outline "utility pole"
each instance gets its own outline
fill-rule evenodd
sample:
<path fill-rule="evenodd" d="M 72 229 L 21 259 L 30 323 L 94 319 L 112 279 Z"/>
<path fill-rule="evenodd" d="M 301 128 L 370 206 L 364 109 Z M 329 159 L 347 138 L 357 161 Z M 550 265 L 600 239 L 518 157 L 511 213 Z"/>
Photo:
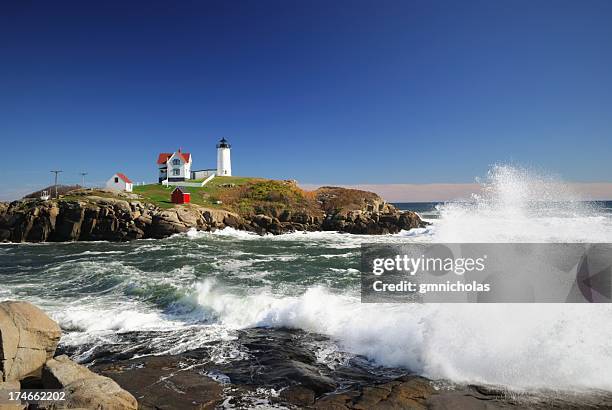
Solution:
<path fill-rule="evenodd" d="M 55 183 L 54 181 L 56 200 L 58 197 L 58 174 L 64 171 L 60 170 L 51 170 L 50 172 L 55 174 Z"/>
<path fill-rule="evenodd" d="M 85 176 L 89 173 L 85 172 L 81 172 L 80 174 L 82 177 L 82 183 L 81 188 L 85 188 Z"/>

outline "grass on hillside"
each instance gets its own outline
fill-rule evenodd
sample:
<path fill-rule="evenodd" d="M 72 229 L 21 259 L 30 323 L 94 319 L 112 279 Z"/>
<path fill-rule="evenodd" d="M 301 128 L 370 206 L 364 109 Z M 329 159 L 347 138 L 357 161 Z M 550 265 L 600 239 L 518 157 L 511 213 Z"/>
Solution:
<path fill-rule="evenodd" d="M 231 184 L 236 187 L 250 183 L 254 183 L 262 180 L 258 178 L 226 176 L 212 178 L 204 187 L 185 187 L 185 190 L 191 194 L 191 203 L 202 206 L 217 208 L 223 208 L 225 204 L 217 204 L 216 201 L 218 201 L 223 191 L 232 189 Z M 171 201 L 170 195 L 176 186 L 164 186 L 160 184 L 148 184 L 150 185 L 135 186 L 132 191 L 141 196 L 145 201 L 153 203 L 162 208 L 171 208 L 175 205 Z"/>
<path fill-rule="evenodd" d="M 244 215 L 266 214 L 267 215 L 277 215 L 286 210 L 290 210 L 294 212 L 305 211 L 310 213 L 317 212 L 318 208 L 315 198 L 314 192 L 304 191 L 295 184 L 287 181 L 269 180 L 259 180 L 240 185 L 233 189 L 226 190 L 219 192 L 219 198 L 226 206 L 226 208 Z"/>
<path fill-rule="evenodd" d="M 285 210 L 289 210 L 293 212 L 299 212 L 303 211 L 311 214 L 320 212 L 320 208 L 316 200 L 316 193 L 304 191 L 293 182 L 244 177 L 227 177 L 216 177 L 203 187 L 184 187 L 191 195 L 191 203 L 206 207 L 225 209 L 244 215 L 250 215 L 261 214 L 277 216 Z M 171 201 L 170 196 L 175 187 L 167 187 L 160 184 L 147 185 L 134 187 L 134 193 L 140 195 L 144 201 L 152 203 L 162 208 L 171 208 L 175 206 Z"/>

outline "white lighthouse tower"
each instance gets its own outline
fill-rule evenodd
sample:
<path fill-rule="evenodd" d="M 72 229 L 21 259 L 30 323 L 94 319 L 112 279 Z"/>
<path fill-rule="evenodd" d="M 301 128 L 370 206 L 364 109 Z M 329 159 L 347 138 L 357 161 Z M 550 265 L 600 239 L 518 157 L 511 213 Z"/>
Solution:
<path fill-rule="evenodd" d="M 217 145 L 217 176 L 232 176 L 231 167 L 230 150 L 231 146 L 224 137 L 222 138 Z"/>

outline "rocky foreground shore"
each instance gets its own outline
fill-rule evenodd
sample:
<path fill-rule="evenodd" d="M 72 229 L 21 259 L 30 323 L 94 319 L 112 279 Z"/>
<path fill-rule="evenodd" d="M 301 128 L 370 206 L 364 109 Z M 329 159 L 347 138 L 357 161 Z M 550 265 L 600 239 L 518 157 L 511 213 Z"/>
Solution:
<path fill-rule="evenodd" d="M 43 312 L 33 305 L 26 302 L 7 301 L 0 303 L 0 409 L 48 408 L 117 409 L 138 409 L 138 404 L 135 398 L 111 379 L 94 373 L 85 367 L 74 362 L 64 355 L 55 356 L 56 349 L 61 336 L 60 327 Z M 11 395 L 24 389 L 46 389 L 61 390 L 65 392 L 64 400 L 52 400 L 45 404 L 37 404 L 23 400 L 13 400 Z"/>
<path fill-rule="evenodd" d="M 336 231 L 357 234 L 386 234 L 426 226 L 415 212 L 399 210 L 376 195 L 368 192 L 327 187 L 316 191 L 316 198 L 307 206 L 288 206 L 273 197 L 244 212 L 216 208 L 199 206 L 194 204 L 176 206 L 166 209 L 145 201 L 136 194 L 115 193 L 108 191 L 76 190 L 63 198 L 45 201 L 33 199 L 26 199 L 9 203 L 0 203 L 0 241 L 11 242 L 80 241 L 122 241 L 146 238 L 163 238 L 192 229 L 208 231 L 229 227 L 261 234 L 279 234 L 297 231 Z"/>
<path fill-rule="evenodd" d="M 237 342 L 249 351 L 249 355 L 232 361 L 211 361 L 210 352 L 215 349 L 214 341 L 208 346 L 175 355 L 150 356 L 139 342 L 152 336 L 142 331 L 126 335 L 134 339 L 134 349 L 127 358 L 125 351 L 119 354 L 111 347 L 89 346 L 56 349 L 61 336 L 60 327 L 38 308 L 26 302 L 1 302 L 0 307 L 0 409 L 55 409 L 70 408 L 93 409 L 178 409 L 251 408 L 255 406 L 296 409 L 477 409 L 584 409 L 612 409 L 612 394 L 605 392 L 593 392 L 586 394 L 566 394 L 559 392 L 540 392 L 536 394 L 518 394 L 481 386 L 457 386 L 434 381 L 396 369 L 383 369 L 374 367 L 362 358 L 356 357 L 347 362 L 340 361 L 336 365 L 324 364 L 305 346 L 325 337 L 297 330 L 257 328 L 240 331 Z M 18 403 L 8 401 L 8 392 L 23 391 L 27 389 L 58 389 L 66 392 L 65 400 L 34 404 L 25 400 Z M 86 367 L 71 360 L 69 356 L 83 350 L 91 352 Z"/>

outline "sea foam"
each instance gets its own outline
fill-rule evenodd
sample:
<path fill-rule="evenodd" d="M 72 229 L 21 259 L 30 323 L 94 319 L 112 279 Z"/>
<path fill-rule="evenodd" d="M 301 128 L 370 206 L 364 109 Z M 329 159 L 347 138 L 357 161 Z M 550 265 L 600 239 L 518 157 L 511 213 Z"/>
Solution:
<path fill-rule="evenodd" d="M 198 303 L 215 313 L 222 324 L 234 328 L 261 326 L 298 328 L 327 335 L 338 342 L 340 349 L 363 355 L 381 365 L 400 366 L 432 378 L 465 383 L 495 384 L 518 390 L 551 389 L 578 390 L 597 389 L 612 390 L 612 325 L 609 320 L 612 315 L 612 307 L 605 305 L 522 304 L 470 305 L 444 304 L 413 305 L 381 304 L 361 304 L 357 296 L 336 294 L 322 287 L 312 287 L 298 297 L 284 297 L 265 292 L 244 296 L 238 296 L 217 288 L 213 282 L 206 281 L 198 286 Z M 578 202 L 578 198 L 559 181 L 515 167 L 496 166 L 483 184 L 483 193 L 464 203 L 446 204 L 440 208 L 441 216 L 426 239 L 439 242 L 612 242 L 611 218 L 596 208 Z M 318 240 L 331 238 L 320 234 Z"/>
<path fill-rule="evenodd" d="M 356 297 L 334 294 L 321 287 L 313 287 L 298 297 L 278 297 L 266 292 L 245 297 L 223 292 L 208 281 L 198 287 L 200 304 L 217 314 L 220 323 L 230 328 L 265 327 L 287 327 L 325 334 L 337 341 L 341 350 L 363 355 L 381 365 L 406 368 L 434 379 L 446 379 L 458 382 L 502 385 L 515 389 L 535 390 L 539 388 L 573 390 L 599 389 L 612 390 L 612 348 L 608 347 L 612 336 L 612 326 L 606 324 L 612 312 L 608 306 L 520 305 L 433 305 L 361 304 Z"/>
<path fill-rule="evenodd" d="M 283 282 L 283 286 L 231 287 L 227 277 L 254 278 L 255 271 L 248 266 L 217 263 L 213 260 L 197 258 L 176 262 L 174 257 L 199 252 L 203 258 L 216 250 L 230 259 L 251 254 L 264 259 L 254 245 L 276 249 L 264 258 L 275 258 L 285 263 L 282 269 L 296 266 L 290 257 L 277 251 L 286 243 L 290 249 L 350 249 L 318 255 L 325 262 L 337 258 L 356 258 L 360 244 L 372 242 L 612 242 L 612 217 L 601 209 L 583 203 L 559 180 L 516 167 L 496 166 L 483 183 L 482 193 L 464 202 L 445 204 L 439 208 L 440 217 L 428 228 L 384 236 L 365 236 L 323 232 L 261 237 L 229 228 L 213 233 L 195 231 L 161 241 L 141 241 L 126 245 L 126 253 L 113 255 L 107 262 L 79 260 L 71 263 L 54 261 L 44 268 L 45 279 L 57 285 L 44 287 L 37 284 L 15 282 L 7 285 L 0 298 L 19 297 L 32 288 L 42 289 L 40 296 L 29 296 L 29 300 L 46 308 L 66 331 L 62 343 L 77 345 L 85 341 L 102 344 L 118 333 L 147 330 L 164 333 L 149 343 L 159 345 L 159 351 L 174 353 L 203 346 L 208 340 L 232 340 L 232 330 L 258 326 L 298 328 L 327 335 L 336 342 L 339 351 L 362 355 L 381 365 L 402 367 L 435 379 L 447 379 L 455 382 L 503 385 L 513 389 L 549 388 L 569 390 L 602 389 L 612 391 L 612 323 L 612 307 L 607 305 L 521 304 L 453 305 L 435 304 L 361 304 L 356 288 L 334 288 L 321 281 L 319 285 L 292 292 L 286 289 L 297 282 Z M 218 353 L 219 361 L 236 356 L 235 346 L 228 344 L 229 352 Z M 309 274 L 322 275 L 325 264 L 311 264 Z M 332 280 L 357 273 L 333 271 Z M 143 251 L 155 264 L 143 263 Z M 154 303 L 160 298 L 166 301 L 166 294 L 173 303 Z M 206 272 L 208 279 L 195 279 L 202 271 Z M 140 258 L 130 261 L 130 250 Z M 77 295 L 66 296 L 64 287 Z"/>

